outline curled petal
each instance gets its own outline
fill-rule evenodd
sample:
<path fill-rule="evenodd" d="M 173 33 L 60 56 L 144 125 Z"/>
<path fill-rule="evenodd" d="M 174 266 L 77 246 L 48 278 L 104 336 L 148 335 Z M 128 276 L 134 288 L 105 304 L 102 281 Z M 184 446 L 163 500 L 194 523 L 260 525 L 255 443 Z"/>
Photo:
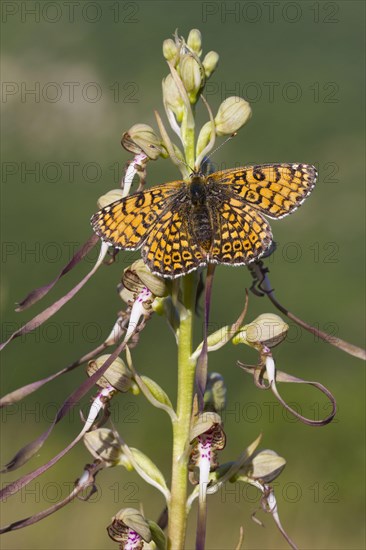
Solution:
<path fill-rule="evenodd" d="M 298 548 L 294 542 L 291 539 L 284 529 L 281 523 L 279 516 L 276 498 L 274 494 L 273 488 L 265 484 L 260 487 L 263 493 L 261 504 L 263 510 L 268 513 L 271 513 L 274 520 L 276 524 L 282 535 L 293 550 L 298 550 Z M 252 517 L 255 519 L 255 512 Z"/>
<path fill-rule="evenodd" d="M 336 401 L 333 395 L 325 386 L 318 382 L 305 380 L 301 379 L 275 369 L 273 358 L 266 360 L 266 367 L 268 366 L 268 372 L 263 372 L 263 368 L 257 365 L 253 366 L 245 365 L 239 362 L 237 363 L 244 371 L 253 375 L 256 385 L 261 389 L 270 389 L 284 407 L 303 423 L 313 426 L 322 426 L 330 423 L 333 419 L 337 411 Z M 289 382 L 301 384 L 307 384 L 313 386 L 322 392 L 330 401 L 332 409 L 330 414 L 324 420 L 312 420 L 302 415 L 288 405 L 279 394 L 277 387 L 277 382 Z M 263 378 L 270 381 L 269 385 L 265 384 Z"/>
<path fill-rule="evenodd" d="M 99 470 L 104 467 L 100 462 L 95 462 L 92 466 L 87 466 L 79 479 L 75 484 L 75 486 L 68 496 L 60 502 L 58 502 L 47 509 L 27 518 L 15 522 L 0 529 L 0 534 L 2 534 L 23 528 L 36 523 L 51 515 L 74 500 L 81 492 L 90 487 L 94 487 L 95 477 Z"/>
<path fill-rule="evenodd" d="M 330 344 L 355 357 L 365 360 L 366 358 L 366 350 L 362 348 L 318 329 L 310 325 L 298 317 L 281 304 L 276 297 L 268 276 L 269 269 L 264 266 L 261 260 L 257 262 L 254 262 L 248 266 L 252 274 L 254 281 L 251 290 L 256 294 L 262 295 L 266 294 L 271 301 L 275 306 L 278 309 L 290 319 L 309 332 Z"/>

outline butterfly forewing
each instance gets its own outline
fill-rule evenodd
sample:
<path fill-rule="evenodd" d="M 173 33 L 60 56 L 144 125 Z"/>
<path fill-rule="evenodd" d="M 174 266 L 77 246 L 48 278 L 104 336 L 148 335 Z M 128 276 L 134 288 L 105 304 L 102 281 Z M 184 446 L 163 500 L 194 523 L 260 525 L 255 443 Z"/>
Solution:
<path fill-rule="evenodd" d="M 229 186 L 233 196 L 240 197 L 248 204 L 261 211 L 270 218 L 279 219 L 295 211 L 302 203 L 314 188 L 317 176 L 317 172 L 314 166 L 307 164 L 296 163 L 288 164 L 268 164 L 251 166 L 217 172 L 209 176 L 208 180 L 212 179 L 219 184 Z"/>
<path fill-rule="evenodd" d="M 141 247 L 150 232 L 159 221 L 166 211 L 172 208 L 172 204 L 175 200 L 179 200 L 177 196 L 183 184 L 181 181 L 176 181 L 154 187 L 139 193 L 134 194 L 114 202 L 100 210 L 92 217 L 91 222 L 93 229 L 102 239 L 116 248 L 128 250 L 136 250 Z"/>

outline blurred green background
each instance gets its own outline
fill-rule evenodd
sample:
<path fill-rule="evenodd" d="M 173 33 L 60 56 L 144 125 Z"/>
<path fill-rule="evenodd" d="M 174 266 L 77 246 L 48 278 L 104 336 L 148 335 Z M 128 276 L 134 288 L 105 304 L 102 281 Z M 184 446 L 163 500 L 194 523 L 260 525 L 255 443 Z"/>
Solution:
<path fill-rule="evenodd" d="M 206 93 L 214 112 L 227 95 L 240 94 L 252 103 L 253 117 L 235 139 L 218 151 L 213 160 L 220 168 L 255 162 L 310 162 L 319 166 L 319 182 L 311 197 L 295 215 L 271 225 L 279 248 L 268 262 L 271 280 L 280 301 L 303 319 L 361 346 L 364 333 L 364 89 L 363 38 L 364 3 L 359 1 L 295 2 L 3 2 L 2 244 L 2 338 L 76 283 L 92 267 L 93 255 L 59 283 L 43 303 L 22 314 L 14 314 L 14 304 L 34 288 L 51 280 L 70 259 L 70 251 L 90 237 L 89 219 L 100 195 L 117 186 L 128 155 L 120 146 L 121 133 L 139 121 L 155 126 L 153 109 L 162 112 L 161 81 L 168 71 L 161 53 L 162 41 L 177 29 L 186 37 L 191 27 L 202 30 L 204 53 L 216 49 L 221 61 Z M 325 384 L 337 398 L 339 412 L 334 423 L 319 429 L 302 425 L 287 415 L 268 392 L 260 392 L 236 365 L 237 359 L 253 364 L 257 356 L 246 348 L 229 345 L 209 357 L 209 369 L 224 374 L 228 390 L 228 411 L 224 418 L 228 442 L 219 460 L 233 460 L 262 431 L 262 447 L 273 449 L 287 459 L 287 466 L 275 485 L 279 511 L 284 527 L 301 548 L 332 549 L 364 549 L 364 364 L 291 325 L 288 341 L 276 351 L 278 369 Z M 13 342 L 2 355 L 2 394 L 55 372 L 92 348 L 106 336 L 122 306 L 115 289 L 122 271 L 137 255 L 121 253 L 116 264 L 101 269 L 88 285 L 39 332 Z M 146 516 L 157 520 L 163 505 L 162 497 L 136 476 L 119 467 L 100 474 L 98 495 L 88 503 L 76 501 L 42 523 L 3 537 L 2 549 L 115 548 L 104 529 L 119 508 L 143 504 Z M 209 500 L 207 549 L 229 549 L 237 545 L 240 524 L 244 526 L 244 548 L 283 548 L 287 547 L 269 516 L 259 515 L 267 528 L 252 523 L 251 514 L 258 505 L 257 492 L 231 486 Z M 1 461 L 5 464 L 19 448 L 45 430 L 66 396 L 84 379 L 84 367 L 38 391 L 26 401 L 3 412 Z M 114 399 L 112 416 L 126 443 L 145 451 L 170 479 L 171 431 L 166 417 L 143 400 L 126 395 Z M 90 457 L 81 444 L 53 469 L 3 506 L 1 525 L 30 515 L 64 497 Z M 154 315 L 133 355 L 137 370 L 159 381 L 175 402 L 176 362 L 174 339 L 162 318 Z M 235 321 L 243 305 L 244 289 L 252 283 L 247 268 L 217 268 L 210 329 Z M 64 447 L 81 429 L 77 410 L 59 425 L 45 446 L 20 473 L 36 468 Z M 307 416 L 328 414 L 327 402 L 313 388 L 285 386 L 281 393 Z M 168 160 L 149 164 L 148 183 L 153 184 L 177 178 L 178 173 Z M 250 295 L 248 319 L 273 309 L 268 300 Z M 186 548 L 194 548 L 195 509 L 193 510 Z M 196 343 L 201 338 L 201 317 L 196 326 Z M 15 472 L 1 480 L 3 485 L 19 476 Z M 87 398 L 81 408 L 87 411 Z"/>

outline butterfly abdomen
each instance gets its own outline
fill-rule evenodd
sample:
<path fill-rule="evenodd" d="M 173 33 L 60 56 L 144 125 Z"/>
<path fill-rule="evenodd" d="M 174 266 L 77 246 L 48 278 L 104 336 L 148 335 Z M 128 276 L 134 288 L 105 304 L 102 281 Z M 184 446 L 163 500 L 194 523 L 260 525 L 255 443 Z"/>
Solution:
<path fill-rule="evenodd" d="M 210 250 L 212 242 L 213 236 L 213 232 L 212 223 L 209 211 L 206 205 L 201 205 L 193 208 L 192 213 L 192 217 L 191 221 L 193 234 L 197 243 L 202 248 L 207 252 Z"/>

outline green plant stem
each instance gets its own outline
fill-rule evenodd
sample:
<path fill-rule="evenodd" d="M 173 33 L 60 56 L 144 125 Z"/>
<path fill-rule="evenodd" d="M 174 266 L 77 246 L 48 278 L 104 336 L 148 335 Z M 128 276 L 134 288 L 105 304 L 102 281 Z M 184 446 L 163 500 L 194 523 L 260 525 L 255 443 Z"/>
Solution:
<path fill-rule="evenodd" d="M 195 360 L 191 360 L 192 350 L 192 339 L 195 297 L 195 284 L 196 276 L 192 274 L 183 278 L 183 301 L 185 308 L 181 314 L 178 338 L 178 376 L 177 419 L 173 424 L 173 445 L 172 468 L 171 498 L 169 508 L 168 548 L 174 550 L 180 550 L 184 548 L 186 525 L 186 502 L 187 498 L 188 456 L 189 436 L 195 375 Z"/>
<path fill-rule="evenodd" d="M 186 161 L 188 165 L 192 169 L 196 168 L 195 167 L 195 159 L 194 150 L 195 134 L 194 127 L 192 128 L 187 128 L 186 131 L 185 136 L 186 144 L 187 146 L 185 150 L 186 154 Z"/>

